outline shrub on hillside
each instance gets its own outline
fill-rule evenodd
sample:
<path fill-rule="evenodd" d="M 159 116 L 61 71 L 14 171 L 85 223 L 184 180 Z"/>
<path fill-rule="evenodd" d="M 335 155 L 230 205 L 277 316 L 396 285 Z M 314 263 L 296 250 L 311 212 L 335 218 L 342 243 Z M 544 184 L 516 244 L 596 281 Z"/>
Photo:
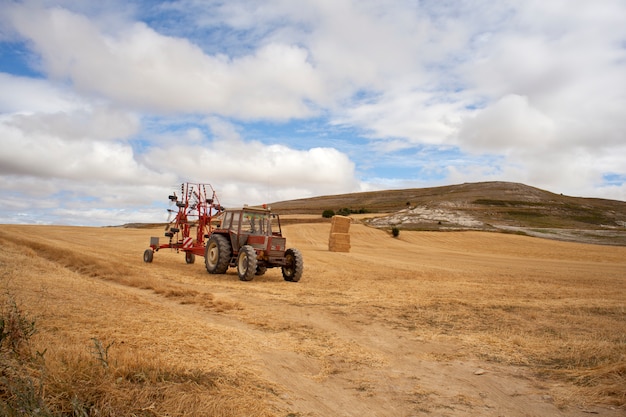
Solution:
<path fill-rule="evenodd" d="M 337 213 L 339 215 L 345 216 L 349 216 L 352 212 L 351 209 L 347 208 L 341 208 L 343 209 L 339 209 Z"/>
<path fill-rule="evenodd" d="M 334 210 L 324 210 L 322 214 L 322 217 L 325 218 L 332 218 L 335 214 Z"/>

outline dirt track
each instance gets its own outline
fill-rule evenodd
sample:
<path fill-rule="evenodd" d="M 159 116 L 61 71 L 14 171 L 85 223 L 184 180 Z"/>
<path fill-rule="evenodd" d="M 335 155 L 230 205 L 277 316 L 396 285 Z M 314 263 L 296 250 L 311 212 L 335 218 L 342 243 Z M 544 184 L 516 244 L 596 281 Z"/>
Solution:
<path fill-rule="evenodd" d="M 450 233 L 402 232 L 397 240 L 382 231 L 355 224 L 351 227 L 351 253 L 332 253 L 327 250 L 329 224 L 301 224 L 287 227 L 288 245 L 302 250 L 306 270 L 300 283 L 286 283 L 276 269 L 250 282 L 240 282 L 234 270 L 223 276 L 207 274 L 201 260 L 186 266 L 183 255 L 165 251 L 156 252 L 152 265 L 140 261 L 151 235 L 159 235 L 161 230 L 150 230 L 4 226 L 1 237 L 26 249 L 28 257 L 50 262 L 56 267 L 39 267 L 46 276 L 34 270 L 21 275 L 29 281 L 18 285 L 55 304 L 54 314 L 40 313 L 50 329 L 63 329 L 79 342 L 95 336 L 135 349 L 147 349 L 168 361 L 196 366 L 217 361 L 238 367 L 274 387 L 271 405 L 288 416 L 589 416 L 622 416 L 625 409 L 580 398 L 576 386 L 547 372 L 550 355 L 562 345 L 582 352 L 577 364 L 594 354 L 584 350 L 590 340 L 616 331 L 623 336 L 626 301 L 626 248 L 564 243 L 521 236 L 473 232 Z M 82 317 L 69 323 L 61 314 L 63 306 Z M 557 340 L 544 343 L 549 329 Z"/>

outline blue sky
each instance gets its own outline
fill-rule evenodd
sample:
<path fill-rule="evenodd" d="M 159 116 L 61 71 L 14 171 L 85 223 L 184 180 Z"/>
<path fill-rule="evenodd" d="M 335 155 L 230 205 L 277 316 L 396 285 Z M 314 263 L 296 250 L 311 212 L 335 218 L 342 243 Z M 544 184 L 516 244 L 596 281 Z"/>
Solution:
<path fill-rule="evenodd" d="M 626 200 L 626 3 L 621 0 L 482 1 L 256 0 L 105 1 L 49 0 L 15 1 L 0 2 L 0 187 L 4 202 L 0 223 L 99 225 L 164 221 L 169 193 L 186 181 L 212 184 L 224 206 L 254 204 L 323 195 L 384 189 L 423 187 L 482 181 L 514 181 L 569 195 Z"/>

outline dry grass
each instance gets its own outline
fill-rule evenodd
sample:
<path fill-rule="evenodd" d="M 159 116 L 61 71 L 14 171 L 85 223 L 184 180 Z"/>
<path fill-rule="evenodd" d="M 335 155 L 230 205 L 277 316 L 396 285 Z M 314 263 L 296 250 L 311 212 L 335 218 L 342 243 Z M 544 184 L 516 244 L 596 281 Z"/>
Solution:
<path fill-rule="evenodd" d="M 527 407 L 530 399 L 518 393 L 539 385 L 566 412 L 568 406 L 598 404 L 626 407 L 626 248 L 552 242 L 521 236 L 471 232 L 457 233 L 402 232 L 397 240 L 380 231 L 357 225 L 351 227 L 351 253 L 327 252 L 329 224 L 302 224 L 287 226 L 288 243 L 304 252 L 305 274 L 300 284 L 285 283 L 277 269 L 243 284 L 232 271 L 224 276 L 207 275 L 202 264 L 186 265 L 181 254 L 159 250 L 153 264 L 143 264 L 141 255 L 153 230 L 4 226 L 0 234 L 0 267 L 2 291 L 36 321 L 37 330 L 22 358 L 3 356 L 3 378 L 24 386 L 30 380 L 35 394 L 40 393 L 51 415 L 141 415 L 292 416 L 365 413 L 384 416 L 384 410 L 397 409 L 399 415 L 426 415 L 444 410 L 450 416 L 472 415 L 488 405 L 490 385 L 470 387 L 462 373 L 480 365 L 516 389 L 498 407 Z M 519 371 L 532 384 L 520 386 Z M 5 389 L 0 400 L 16 399 Z"/>
<path fill-rule="evenodd" d="M 1 399 L 15 406 L 17 416 L 30 404 L 48 415 L 107 416 L 129 415 L 154 416 L 166 415 L 175 416 L 268 416 L 275 415 L 269 400 L 275 396 L 272 385 L 238 366 L 242 363 L 233 352 L 225 352 L 222 344 L 236 344 L 229 332 L 199 323 L 184 323 L 157 304 L 145 302 L 136 292 L 127 293 L 126 288 L 143 289 L 181 305 L 192 304 L 221 311 L 237 307 L 232 303 L 214 303 L 212 294 L 178 286 L 166 279 L 138 274 L 133 268 L 84 254 L 86 247 L 76 250 L 57 248 L 45 242 L 28 241 L 14 236 L 5 236 L 5 244 L 0 252 L 4 297 L 28 308 L 28 317 L 34 317 L 38 331 L 29 342 L 29 354 L 8 362 L 3 361 L 3 378 L 18 392 L 5 392 Z M 30 386 L 35 388 L 28 399 L 18 393 Z M 38 393 L 45 399 L 45 409 L 39 404 Z"/>

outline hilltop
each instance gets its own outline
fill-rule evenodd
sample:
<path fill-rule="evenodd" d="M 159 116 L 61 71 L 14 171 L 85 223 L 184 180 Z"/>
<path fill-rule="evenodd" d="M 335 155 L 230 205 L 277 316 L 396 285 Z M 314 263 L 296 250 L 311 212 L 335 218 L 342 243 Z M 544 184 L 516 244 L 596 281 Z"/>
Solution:
<path fill-rule="evenodd" d="M 519 183 L 503 182 L 479 182 L 437 187 L 366 192 L 317 197 L 271 203 L 272 209 L 282 214 L 294 214 L 321 215 L 324 210 L 348 210 L 354 213 L 369 213 L 362 221 L 374 227 L 419 230 L 479 230 L 512 232 L 556 239 L 615 245 L 626 245 L 626 202 L 606 199 L 575 197 L 557 194 Z"/>

